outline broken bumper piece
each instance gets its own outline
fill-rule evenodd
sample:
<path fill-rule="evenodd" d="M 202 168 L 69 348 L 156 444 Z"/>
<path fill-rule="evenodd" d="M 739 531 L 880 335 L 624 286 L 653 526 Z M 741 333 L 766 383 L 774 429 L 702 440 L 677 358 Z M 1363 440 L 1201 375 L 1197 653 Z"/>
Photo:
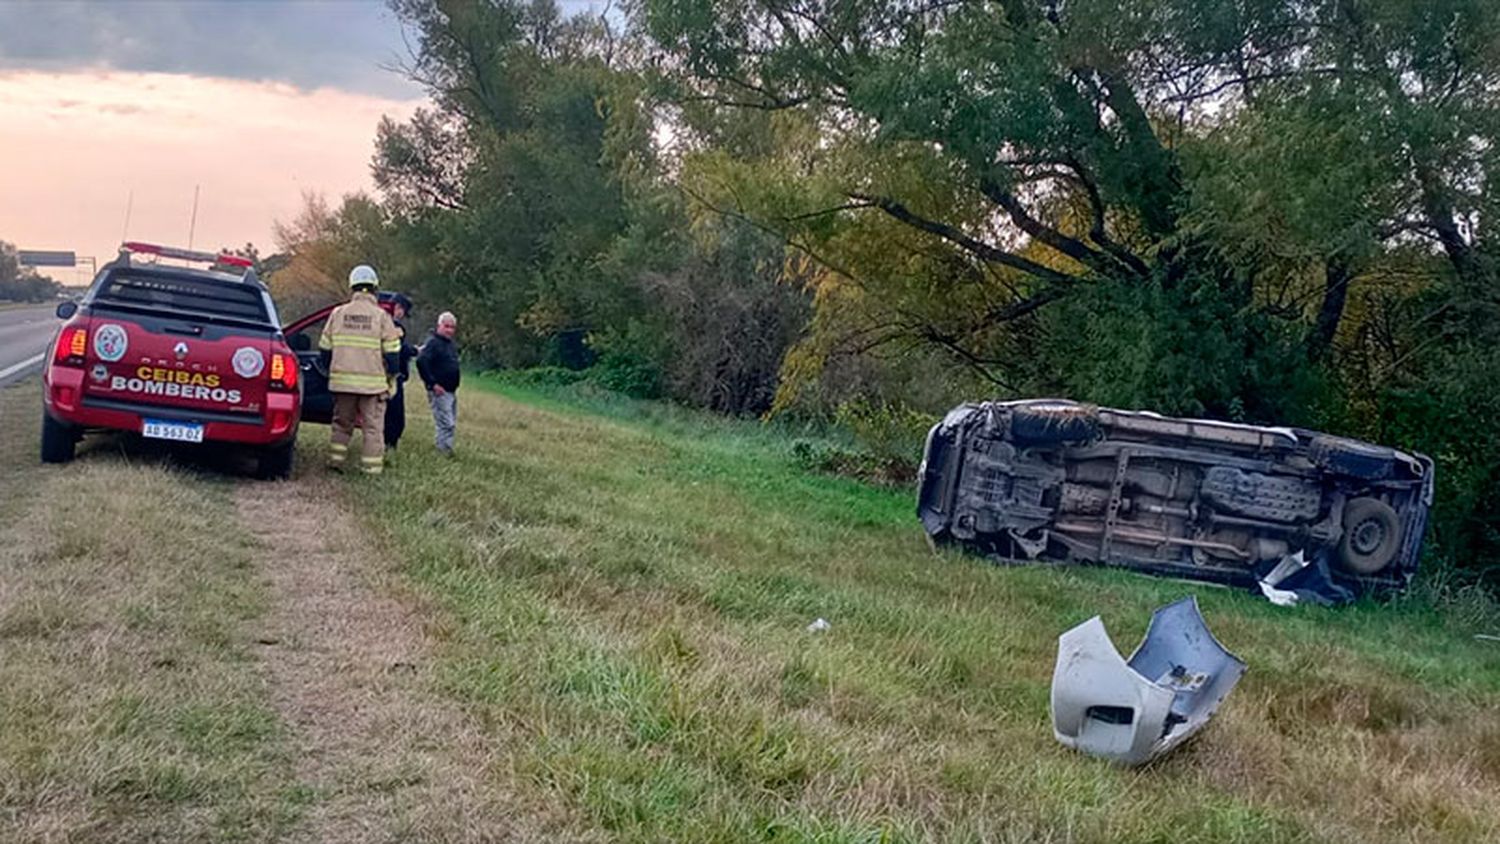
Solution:
<path fill-rule="evenodd" d="M 1170 751 L 1202 728 L 1246 670 L 1245 663 L 1222 647 L 1209 632 L 1192 596 L 1156 610 L 1145 637 L 1128 662 L 1120 657 L 1097 616 L 1062 634 L 1050 697 L 1054 734 L 1066 746 L 1125 765 L 1140 765 Z"/>

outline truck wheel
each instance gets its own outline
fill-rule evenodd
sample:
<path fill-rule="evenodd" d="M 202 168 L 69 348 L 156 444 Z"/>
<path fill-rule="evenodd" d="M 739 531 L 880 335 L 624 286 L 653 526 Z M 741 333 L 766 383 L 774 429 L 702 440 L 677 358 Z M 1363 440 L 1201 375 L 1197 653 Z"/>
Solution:
<path fill-rule="evenodd" d="M 42 422 L 40 453 L 41 460 L 45 463 L 61 464 L 69 462 L 74 459 L 78 434 L 72 427 L 57 421 L 44 411 Z"/>
<path fill-rule="evenodd" d="M 1097 438 L 1099 421 L 1097 414 L 1092 407 L 1069 404 L 1031 407 L 1022 406 L 1011 409 L 1010 426 L 1010 439 L 1019 445 L 1053 445 L 1066 443 L 1087 442 Z"/>
<path fill-rule="evenodd" d="M 257 469 L 257 478 L 264 480 L 285 480 L 291 476 L 295 454 L 295 439 L 285 444 L 268 448 L 262 451 L 258 456 Z"/>
<path fill-rule="evenodd" d="M 1396 459 L 1395 452 L 1384 447 L 1332 436 L 1320 436 L 1312 441 L 1309 447 L 1309 458 L 1318 466 L 1328 471 L 1367 481 L 1383 480 L 1389 477 Z"/>
<path fill-rule="evenodd" d="M 1345 507 L 1343 519 L 1343 535 L 1338 549 L 1340 562 L 1347 571 L 1359 575 L 1371 575 L 1379 572 L 1389 565 L 1398 551 L 1403 537 L 1399 518 L 1394 509 L 1379 499 L 1364 497 L 1351 500 Z"/>

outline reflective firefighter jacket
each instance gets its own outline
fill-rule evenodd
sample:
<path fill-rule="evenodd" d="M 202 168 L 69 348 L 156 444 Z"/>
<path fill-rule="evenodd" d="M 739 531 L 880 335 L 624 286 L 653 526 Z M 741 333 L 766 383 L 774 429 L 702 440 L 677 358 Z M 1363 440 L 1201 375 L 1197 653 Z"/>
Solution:
<path fill-rule="evenodd" d="M 320 349 L 330 354 L 328 386 L 331 392 L 370 395 L 386 393 L 392 389 L 389 378 L 395 374 L 399 360 L 401 333 L 388 313 L 380 308 L 374 295 L 361 291 L 354 294 L 349 302 L 334 309 L 329 316 L 320 340 Z"/>

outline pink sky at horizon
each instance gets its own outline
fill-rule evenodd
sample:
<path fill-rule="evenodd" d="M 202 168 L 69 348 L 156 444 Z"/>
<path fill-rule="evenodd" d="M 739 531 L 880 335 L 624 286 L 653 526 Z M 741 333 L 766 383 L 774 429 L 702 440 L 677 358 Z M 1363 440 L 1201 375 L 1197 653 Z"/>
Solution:
<path fill-rule="evenodd" d="M 374 190 L 369 167 L 377 123 L 383 114 L 405 120 L 424 100 L 397 100 L 327 88 L 305 91 L 286 84 L 172 74 L 101 71 L 60 72 L 0 71 L 0 238 L 24 249 L 71 250 L 107 261 L 120 243 L 129 199 L 129 239 L 187 246 L 195 185 L 201 186 L 193 246 L 207 250 L 253 242 L 264 256 L 273 253 L 272 223 L 296 216 L 305 192 L 323 193 L 334 204 L 345 193 Z M 86 283 L 88 271 L 42 270 L 65 284 Z"/>

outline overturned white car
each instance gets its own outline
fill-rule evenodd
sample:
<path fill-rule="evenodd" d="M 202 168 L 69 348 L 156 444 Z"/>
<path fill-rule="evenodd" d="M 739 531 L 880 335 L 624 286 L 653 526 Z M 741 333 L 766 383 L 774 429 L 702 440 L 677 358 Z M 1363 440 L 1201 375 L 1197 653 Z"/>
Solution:
<path fill-rule="evenodd" d="M 1076 562 L 1123 566 L 1148 572 L 1249 585 L 1272 573 L 1282 579 L 1290 569 L 1316 570 L 1331 601 L 1361 593 L 1404 589 L 1415 573 L 1433 491 L 1433 463 L 1426 456 L 1310 431 L 1174 418 L 1048 399 L 961 405 L 930 431 L 919 476 L 918 514 L 928 535 L 937 543 L 955 543 L 998 560 Z"/>

